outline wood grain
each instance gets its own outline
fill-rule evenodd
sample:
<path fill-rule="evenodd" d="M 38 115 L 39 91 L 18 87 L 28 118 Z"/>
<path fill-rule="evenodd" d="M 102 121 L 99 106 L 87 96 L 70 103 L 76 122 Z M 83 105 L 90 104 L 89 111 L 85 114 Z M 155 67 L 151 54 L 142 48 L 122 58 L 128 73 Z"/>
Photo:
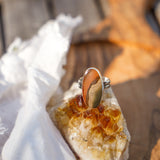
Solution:
<path fill-rule="evenodd" d="M 101 5 L 101 11 L 106 18 L 102 21 L 102 14 L 99 13 L 98 7 L 94 1 L 90 0 L 74 1 L 76 0 L 47 0 L 54 3 L 54 14 L 58 14 L 62 12 L 66 13 L 70 13 L 74 16 L 82 14 L 84 18 L 84 22 L 75 35 L 67 58 L 66 73 L 62 80 L 61 85 L 64 90 L 68 89 L 74 81 L 77 81 L 88 67 L 95 67 L 99 69 L 103 75 L 108 76 L 111 80 L 111 84 L 122 109 L 125 117 L 127 121 L 128 127 L 132 137 L 130 148 L 130 160 L 149 160 L 150 158 L 151 151 L 160 136 L 160 128 L 159 124 L 160 120 L 160 98 L 156 95 L 159 95 L 160 85 L 160 37 L 153 32 L 146 19 L 145 14 L 149 7 L 154 2 L 151 0 L 136 0 L 132 1 L 126 0 L 100 0 L 97 5 Z M 37 30 L 51 15 L 48 14 L 44 0 L 4 0 L 4 19 L 6 32 L 7 46 L 11 43 L 16 36 L 27 38 L 31 37 Z"/>
<path fill-rule="evenodd" d="M 88 43 L 75 45 L 71 45 L 70 50 L 68 54 L 67 60 L 67 64 L 65 67 L 67 73 L 65 75 L 62 80 L 61 85 L 64 90 L 67 90 L 71 85 L 74 81 L 78 81 L 79 78 L 84 74 L 85 70 L 89 67 L 95 67 L 99 69 L 102 74 L 104 74 L 105 69 L 112 61 L 115 57 L 121 53 L 122 49 L 122 48 L 116 45 L 111 43 L 105 42 L 97 43 L 99 42 L 89 43 L 91 42 Z"/>
<path fill-rule="evenodd" d="M 146 159 L 150 159 L 150 154 L 153 147 L 157 142 L 157 141 L 160 136 L 159 115 L 160 117 L 160 100 L 156 95 L 157 88 L 160 86 L 160 73 L 157 73 L 145 79 L 140 79 L 134 80 L 113 86 L 113 89 L 119 101 L 121 107 L 126 118 L 129 130 L 132 138 L 130 148 L 130 160 L 135 159 L 139 160 Z"/>
<path fill-rule="evenodd" d="M 148 9 L 151 5 L 153 1 L 149 0 L 130 1 L 126 0 L 108 0 L 109 4 L 110 12 L 108 15 L 108 10 L 103 12 L 109 16 L 104 20 L 91 30 L 87 32 L 74 37 L 74 41 L 77 42 L 99 41 L 108 41 L 118 45 L 125 49 L 124 50 L 123 54 L 116 58 L 112 63 L 110 67 L 106 69 L 106 75 L 109 76 L 114 84 L 126 81 L 127 80 L 148 76 L 156 71 L 160 69 L 160 39 L 158 35 L 152 30 L 147 21 L 145 15 Z M 126 67 L 123 64 L 124 61 L 128 67 Z M 106 0 L 101 0 L 103 4 Z M 144 65 L 145 61 L 149 64 Z"/>
<path fill-rule="evenodd" d="M 83 21 L 82 25 L 77 28 L 76 31 L 77 33 L 86 31 L 90 28 L 94 27 L 95 25 L 101 21 L 101 18 L 99 13 L 98 12 L 97 6 L 95 5 L 94 0 L 79 0 L 81 1 L 75 0 L 53 0 L 54 8 L 55 8 L 54 12 L 56 16 L 57 15 L 61 13 L 63 13 L 71 15 L 74 17 L 80 15 L 83 17 Z"/>
<path fill-rule="evenodd" d="M 159 1 L 155 9 L 155 14 L 157 18 L 159 24 L 160 26 L 160 1 Z"/>
<path fill-rule="evenodd" d="M 0 39 L 0 59 L 3 53 L 3 50 L 2 47 L 3 49 L 2 45 L 2 41 Z M 1 32 L 0 35 L 1 37 Z"/>
<path fill-rule="evenodd" d="M 160 158 L 160 139 L 159 139 L 156 145 L 152 151 L 151 158 L 151 160 L 159 160 Z"/>
<path fill-rule="evenodd" d="M 109 12 L 108 10 L 104 11 L 104 15 L 108 15 L 104 20 L 95 27 L 88 32 L 84 33 L 83 33 L 78 37 L 77 41 L 82 41 L 97 40 L 106 40 L 110 41 L 114 43 L 122 44 L 135 45 L 139 47 L 143 47 L 147 49 L 158 49 L 160 48 L 159 43 L 159 37 L 153 32 L 146 19 L 145 16 L 146 11 L 153 1 L 151 0 L 138 0 L 134 1 L 122 0 L 108 0 L 109 8 Z M 106 0 L 101 0 L 102 2 L 102 7 Z M 152 37 L 152 39 L 149 38 Z"/>
<path fill-rule="evenodd" d="M 156 95 L 157 91 L 160 86 L 160 72 L 155 72 L 157 73 L 151 75 L 144 78 L 136 78 L 136 79 L 117 84 L 112 86 L 116 96 L 117 97 L 125 117 L 127 121 L 128 127 L 132 138 L 130 146 L 130 160 L 140 160 L 144 159 L 149 160 L 151 151 L 160 136 L 160 128 L 159 124 L 160 110 L 160 99 Z M 62 86 L 64 90 L 68 89 L 72 82 L 76 81 L 82 76 L 86 68 L 93 66 L 96 67 L 103 73 L 105 73 L 105 69 L 110 65 L 115 58 L 122 54 L 123 48 L 111 43 L 91 43 L 87 43 L 82 45 L 74 45 L 72 46 L 68 55 L 68 61 L 66 66 L 67 74 L 63 78 L 62 82 Z"/>
<path fill-rule="evenodd" d="M 75 44 L 71 46 L 71 51 L 68 56 L 68 62 L 66 67 L 67 73 L 62 81 L 62 85 L 65 90 L 76 80 L 82 75 L 86 68 L 91 67 L 97 67 L 104 75 L 109 77 L 115 93 L 125 116 L 132 139 L 130 146 L 130 160 L 149 160 L 152 149 L 157 142 L 158 138 L 160 138 L 159 116 L 160 110 L 160 100 L 157 95 L 156 95 L 160 86 L 160 71 L 159 73 L 160 65 L 160 39 L 158 35 L 156 35 L 147 22 L 145 16 L 146 11 L 151 4 L 151 1 L 143 0 L 132 1 L 124 0 L 109 0 L 110 13 L 104 9 L 104 14 L 108 17 L 94 28 L 87 32 L 75 36 L 74 39 Z M 75 59 L 72 61 L 72 56 Z"/>
<path fill-rule="evenodd" d="M 44 23 L 48 20 L 49 16 L 48 17 L 48 12 L 46 9 L 45 1 L 43 0 L 4 0 L 3 3 L 3 7 L 4 7 L 3 11 L 4 19 L 4 23 L 6 35 L 6 41 L 7 47 L 15 38 L 16 37 L 21 37 L 22 39 L 26 39 L 31 38 Z"/>
<path fill-rule="evenodd" d="M 1 1 L 0 2 L 0 58 L 2 55 L 4 51 L 5 53 L 5 47 L 4 36 L 4 32 L 3 19 L 3 10 L 2 5 L 3 5 Z"/>

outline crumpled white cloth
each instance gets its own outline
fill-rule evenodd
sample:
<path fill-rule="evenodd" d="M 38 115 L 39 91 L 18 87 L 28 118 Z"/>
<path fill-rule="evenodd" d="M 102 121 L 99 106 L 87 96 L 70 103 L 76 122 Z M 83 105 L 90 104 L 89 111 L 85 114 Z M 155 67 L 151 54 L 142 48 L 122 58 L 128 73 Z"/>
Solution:
<path fill-rule="evenodd" d="M 46 111 L 46 105 L 51 96 L 55 94 L 64 73 L 63 66 L 66 61 L 66 54 L 69 48 L 69 44 L 73 29 L 82 21 L 82 17 L 72 18 L 69 16 L 59 15 L 55 21 L 51 20 L 40 29 L 37 35 L 30 40 L 23 42 L 19 39 L 16 39 L 10 46 L 6 55 L 1 58 L 0 63 L 0 153 L 2 149 L 2 160 L 70 160 L 75 159 L 73 154 L 63 139 L 61 135 L 50 119 Z"/>

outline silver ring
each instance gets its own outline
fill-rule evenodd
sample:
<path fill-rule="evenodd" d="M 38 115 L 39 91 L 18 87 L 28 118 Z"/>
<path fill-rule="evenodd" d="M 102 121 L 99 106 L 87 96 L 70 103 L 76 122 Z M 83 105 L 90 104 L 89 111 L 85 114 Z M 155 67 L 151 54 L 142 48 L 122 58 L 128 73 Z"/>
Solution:
<path fill-rule="evenodd" d="M 102 77 L 103 81 L 104 89 L 111 87 L 110 86 L 110 79 L 106 77 Z M 80 77 L 78 81 L 79 88 L 82 88 L 83 78 L 84 77 Z"/>
<path fill-rule="evenodd" d="M 86 70 L 83 76 L 78 80 L 79 88 L 83 89 L 82 90 L 82 95 L 84 102 L 88 107 L 92 108 L 96 108 L 100 103 L 102 98 L 103 92 L 103 90 L 110 87 L 110 79 L 106 77 L 102 77 L 101 74 L 97 68 L 91 67 Z"/>

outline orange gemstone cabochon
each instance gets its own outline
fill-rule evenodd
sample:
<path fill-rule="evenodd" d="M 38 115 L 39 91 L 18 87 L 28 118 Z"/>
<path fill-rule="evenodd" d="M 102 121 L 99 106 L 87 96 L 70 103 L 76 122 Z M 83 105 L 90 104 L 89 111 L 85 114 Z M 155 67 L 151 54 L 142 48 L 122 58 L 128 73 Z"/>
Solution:
<path fill-rule="evenodd" d="M 101 76 L 98 70 L 93 68 L 89 68 L 89 70 L 88 68 L 84 75 L 82 89 L 83 101 L 84 99 L 85 104 L 92 108 L 94 108 L 98 106 L 100 102 L 101 101 L 103 84 Z"/>

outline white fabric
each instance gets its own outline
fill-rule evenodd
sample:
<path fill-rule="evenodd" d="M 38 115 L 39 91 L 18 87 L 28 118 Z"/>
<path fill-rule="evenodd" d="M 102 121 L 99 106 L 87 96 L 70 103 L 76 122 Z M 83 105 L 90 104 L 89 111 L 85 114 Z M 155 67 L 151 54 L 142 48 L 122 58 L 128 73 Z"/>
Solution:
<path fill-rule="evenodd" d="M 55 94 L 61 79 L 64 73 L 63 66 L 66 60 L 66 54 L 68 50 L 72 31 L 81 21 L 81 17 L 74 18 L 74 19 L 69 16 L 60 15 L 55 21 L 51 20 L 41 28 L 37 35 L 28 41 L 23 42 L 19 39 L 16 39 L 10 46 L 6 55 L 1 58 L 0 63 L 0 153 L 3 146 L 2 155 L 2 159 L 7 160 L 69 160 L 75 159 L 73 154 L 63 139 L 61 135 L 51 121 L 45 109 L 47 103 L 50 97 Z M 9 139 L 5 142 L 9 135 Z"/>

